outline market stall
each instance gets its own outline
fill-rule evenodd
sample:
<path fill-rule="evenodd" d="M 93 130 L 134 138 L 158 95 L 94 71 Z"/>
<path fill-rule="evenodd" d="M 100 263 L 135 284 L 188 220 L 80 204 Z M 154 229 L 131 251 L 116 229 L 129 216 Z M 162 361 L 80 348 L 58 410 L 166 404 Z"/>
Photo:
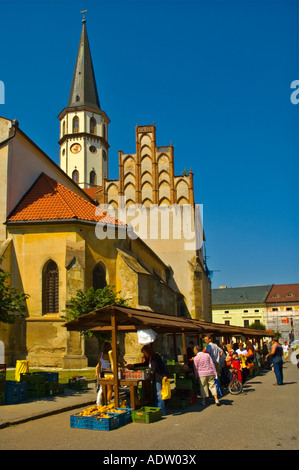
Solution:
<path fill-rule="evenodd" d="M 134 379 L 121 378 L 119 372 L 117 356 L 117 332 L 136 332 L 141 329 L 153 329 L 156 333 L 161 334 L 172 333 L 174 340 L 174 344 L 175 356 L 177 354 L 175 334 L 197 333 L 204 330 L 191 319 L 169 315 L 158 314 L 150 311 L 120 306 L 108 306 L 64 324 L 68 331 L 96 331 L 111 332 L 112 340 L 112 355 L 114 367 L 113 372 L 113 378 L 102 378 L 98 380 L 104 390 L 107 385 L 114 385 L 114 397 L 116 406 L 119 406 L 119 387 L 126 385 L 130 388 L 131 407 L 135 407 L 135 395 L 139 383 L 143 381 L 146 388 L 146 378 L 142 379 L 138 378 Z"/>
<path fill-rule="evenodd" d="M 112 340 L 113 377 L 98 379 L 104 391 L 108 385 L 114 385 L 114 395 L 116 406 L 119 406 L 119 386 L 128 386 L 130 390 L 131 408 L 135 408 L 135 397 L 137 388 L 140 383 L 146 391 L 148 378 L 132 377 L 129 379 L 121 375 L 119 370 L 117 356 L 117 332 L 137 332 L 141 329 L 152 329 L 159 334 L 172 334 L 174 346 L 174 359 L 177 364 L 178 360 L 176 335 L 182 335 L 183 351 L 185 355 L 186 349 L 185 335 L 197 337 L 197 342 L 201 342 L 204 335 L 208 333 L 218 336 L 228 337 L 237 336 L 261 338 L 268 335 L 265 331 L 235 326 L 212 323 L 202 321 L 183 317 L 178 317 L 173 315 L 159 314 L 151 311 L 121 306 L 107 306 L 96 311 L 78 318 L 69 322 L 64 325 L 68 331 L 94 331 L 111 332 Z"/>

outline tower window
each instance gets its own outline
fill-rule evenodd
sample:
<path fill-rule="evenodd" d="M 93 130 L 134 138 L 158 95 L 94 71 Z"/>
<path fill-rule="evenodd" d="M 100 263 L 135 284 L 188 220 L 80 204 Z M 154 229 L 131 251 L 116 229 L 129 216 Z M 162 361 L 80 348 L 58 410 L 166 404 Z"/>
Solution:
<path fill-rule="evenodd" d="M 105 150 L 103 150 L 103 160 L 106 161 L 107 161 L 107 154 Z"/>
<path fill-rule="evenodd" d="M 78 116 L 75 116 L 73 119 L 73 133 L 78 133 L 79 131 L 79 120 Z"/>
<path fill-rule="evenodd" d="M 76 95 L 76 102 L 79 102 L 80 100 L 80 96 L 78 95 Z"/>
<path fill-rule="evenodd" d="M 79 174 L 78 170 L 75 169 L 72 173 L 72 177 L 73 181 L 77 183 L 78 185 L 79 181 Z"/>
<path fill-rule="evenodd" d="M 42 291 L 43 295 L 43 314 L 52 313 L 59 313 L 59 277 L 58 266 L 53 260 L 49 260 L 44 267 L 42 276 L 43 282 L 43 287 Z"/>
<path fill-rule="evenodd" d="M 94 170 L 93 169 L 90 173 L 90 184 L 92 185 L 96 185 L 96 174 Z"/>
<path fill-rule="evenodd" d="M 90 133 L 92 134 L 96 134 L 96 119 L 93 117 L 91 117 L 90 122 Z"/>

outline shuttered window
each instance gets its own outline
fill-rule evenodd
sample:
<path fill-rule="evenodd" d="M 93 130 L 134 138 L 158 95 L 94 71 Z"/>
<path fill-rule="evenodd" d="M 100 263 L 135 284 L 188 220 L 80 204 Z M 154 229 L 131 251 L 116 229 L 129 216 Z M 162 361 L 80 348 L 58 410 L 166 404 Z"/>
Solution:
<path fill-rule="evenodd" d="M 44 269 L 43 274 L 43 314 L 50 313 L 59 313 L 59 274 L 57 264 L 52 260 L 47 263 Z"/>

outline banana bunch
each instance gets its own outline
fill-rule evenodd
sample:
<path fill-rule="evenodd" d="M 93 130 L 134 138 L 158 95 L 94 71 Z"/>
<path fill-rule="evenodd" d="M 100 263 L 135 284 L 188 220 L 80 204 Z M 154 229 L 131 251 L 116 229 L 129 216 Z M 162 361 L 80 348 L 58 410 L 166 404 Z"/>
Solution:
<path fill-rule="evenodd" d="M 85 409 L 78 414 L 80 416 L 88 417 L 95 416 L 99 417 L 106 418 L 112 417 L 106 413 L 120 413 L 124 412 L 124 408 L 126 408 L 126 404 L 127 404 L 126 400 L 123 400 L 120 404 L 120 408 L 123 408 L 123 410 L 119 409 L 116 409 L 114 402 L 112 402 L 108 405 L 91 406 Z"/>

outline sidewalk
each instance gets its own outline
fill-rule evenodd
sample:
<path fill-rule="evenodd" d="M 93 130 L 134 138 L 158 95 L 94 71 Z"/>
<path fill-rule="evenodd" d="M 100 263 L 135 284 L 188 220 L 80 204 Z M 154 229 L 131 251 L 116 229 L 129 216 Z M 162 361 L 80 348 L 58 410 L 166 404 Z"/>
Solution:
<path fill-rule="evenodd" d="M 57 396 L 49 396 L 39 399 L 31 398 L 23 402 L 17 404 L 0 406 L 0 429 L 8 426 L 51 415 L 65 411 L 95 404 L 97 395 L 94 380 L 88 384 L 88 390 L 82 391 L 75 391 L 69 388 L 65 387 L 64 394 Z"/>

